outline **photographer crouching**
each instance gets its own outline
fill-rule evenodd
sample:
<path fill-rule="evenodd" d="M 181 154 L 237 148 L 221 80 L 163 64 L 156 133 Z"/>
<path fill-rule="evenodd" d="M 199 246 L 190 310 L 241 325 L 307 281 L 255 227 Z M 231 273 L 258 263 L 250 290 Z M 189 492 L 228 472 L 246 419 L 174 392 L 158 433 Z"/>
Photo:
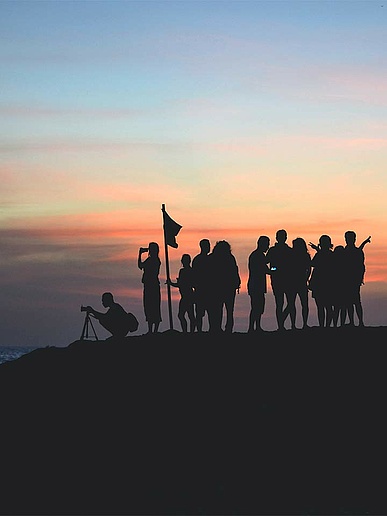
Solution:
<path fill-rule="evenodd" d="M 98 320 L 102 327 L 112 334 L 113 337 L 122 338 L 126 336 L 128 332 L 136 331 L 138 327 L 138 322 L 135 316 L 131 312 L 127 313 L 122 306 L 114 301 L 113 293 L 105 292 L 102 296 L 102 305 L 109 310 L 105 312 L 100 312 L 89 306 L 82 306 L 80 310 L 86 312 Z"/>

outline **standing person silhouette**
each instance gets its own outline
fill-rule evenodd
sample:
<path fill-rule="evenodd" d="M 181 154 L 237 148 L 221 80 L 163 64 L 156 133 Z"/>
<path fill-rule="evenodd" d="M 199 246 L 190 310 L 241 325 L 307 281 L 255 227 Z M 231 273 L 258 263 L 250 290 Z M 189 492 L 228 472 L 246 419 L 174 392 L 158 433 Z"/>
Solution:
<path fill-rule="evenodd" d="M 321 328 L 325 327 L 329 327 L 333 319 L 334 287 L 333 283 L 334 279 L 334 268 L 335 262 L 332 249 L 333 245 L 329 235 L 321 235 L 319 239 L 319 245 L 313 248 L 317 248 L 311 262 L 312 268 L 312 273 L 309 283 L 309 287 L 312 292 L 312 296 L 315 300 L 317 311 L 319 325 Z"/>
<path fill-rule="evenodd" d="M 333 294 L 333 327 L 344 326 L 348 313 L 348 298 L 347 293 L 348 287 L 347 270 L 345 262 L 345 250 L 343 245 L 338 245 L 334 247 L 333 252 L 334 261 L 332 282 Z"/>
<path fill-rule="evenodd" d="M 295 307 L 291 300 L 292 297 L 291 292 L 290 278 L 293 252 L 292 248 L 286 243 L 287 237 L 287 232 L 283 229 L 279 229 L 276 233 L 276 243 L 270 247 L 266 255 L 267 261 L 270 265 L 271 275 L 271 283 L 273 294 L 275 299 L 276 315 L 278 330 L 284 330 L 284 314 L 283 314 L 285 298 L 289 307 L 289 311 L 292 321 L 295 317 Z"/>
<path fill-rule="evenodd" d="M 178 316 L 181 326 L 183 332 L 186 333 L 188 329 L 188 326 L 186 317 L 187 315 L 190 323 L 189 331 L 194 333 L 196 325 L 195 323 L 194 302 L 194 277 L 191 265 L 191 256 L 188 254 L 183 254 L 181 258 L 182 267 L 179 272 L 175 283 L 170 280 L 167 280 L 170 285 L 179 288 L 180 298 L 178 312 Z"/>
<path fill-rule="evenodd" d="M 364 245 L 370 241 L 370 236 L 358 247 L 355 245 L 356 241 L 356 233 L 351 230 L 345 232 L 344 236 L 346 244 L 344 248 L 344 251 L 347 282 L 347 306 L 349 323 L 352 327 L 354 324 L 354 312 L 356 311 L 359 326 L 364 326 L 363 313 L 363 309 L 361 300 L 360 289 L 364 283 L 365 267 L 365 257 L 363 249 Z"/>
<path fill-rule="evenodd" d="M 148 248 L 144 248 L 140 247 L 138 255 L 138 268 L 143 271 L 142 277 L 143 289 L 143 306 L 146 320 L 148 324 L 148 333 L 157 333 L 162 319 L 161 316 L 161 296 L 159 274 L 161 265 L 161 261 L 159 257 L 159 245 L 155 242 L 150 242 Z M 148 256 L 144 261 L 142 258 L 142 254 L 148 251 Z"/>
<path fill-rule="evenodd" d="M 226 314 L 225 333 L 232 333 L 234 324 L 234 311 L 236 292 L 239 290 L 241 283 L 238 266 L 235 258 L 231 251 L 231 247 L 228 241 L 223 240 L 216 242 L 210 257 L 209 261 L 210 295 L 209 314 L 210 332 L 222 332 L 223 309 L 225 308 Z"/>
<path fill-rule="evenodd" d="M 302 237 L 297 237 L 292 242 L 293 253 L 289 278 L 290 284 L 289 302 L 291 303 L 290 308 L 288 303 L 285 309 L 283 316 L 285 322 L 287 315 L 291 315 L 291 325 L 292 329 L 296 329 L 296 299 L 299 298 L 301 305 L 303 328 L 304 329 L 308 327 L 309 308 L 309 297 L 308 282 L 311 272 L 311 257 L 307 247 L 306 241 Z"/>
<path fill-rule="evenodd" d="M 206 313 L 208 318 L 209 278 L 209 255 L 211 248 L 210 241 L 206 238 L 200 240 L 199 245 L 200 249 L 200 253 L 195 256 L 192 261 L 192 267 L 194 274 L 195 300 L 195 307 L 196 327 L 198 332 L 202 332 L 203 328 L 203 320 Z"/>
<path fill-rule="evenodd" d="M 258 239 L 256 249 L 250 253 L 248 260 L 248 272 L 247 291 L 250 298 L 250 307 L 248 333 L 262 330 L 261 324 L 261 320 L 265 307 L 265 299 L 267 291 L 267 275 L 270 275 L 270 270 L 267 264 L 266 254 L 270 245 L 270 241 L 269 237 L 265 235 L 261 235 Z"/>

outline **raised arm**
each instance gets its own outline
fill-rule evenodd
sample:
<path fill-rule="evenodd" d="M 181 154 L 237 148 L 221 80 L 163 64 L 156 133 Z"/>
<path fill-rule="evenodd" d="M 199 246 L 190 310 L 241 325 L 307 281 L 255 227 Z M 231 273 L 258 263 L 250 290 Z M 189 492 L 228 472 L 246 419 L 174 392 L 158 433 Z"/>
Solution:
<path fill-rule="evenodd" d="M 144 267 L 142 259 L 142 254 L 146 252 L 148 252 L 148 248 L 139 247 L 138 258 L 138 268 L 142 270 Z"/>
<path fill-rule="evenodd" d="M 309 246 L 316 251 L 319 251 L 320 249 L 321 248 L 317 245 L 311 242 L 309 242 Z"/>
<path fill-rule="evenodd" d="M 359 246 L 359 249 L 363 249 L 366 244 L 371 242 L 371 236 L 370 236 L 362 242 Z"/>

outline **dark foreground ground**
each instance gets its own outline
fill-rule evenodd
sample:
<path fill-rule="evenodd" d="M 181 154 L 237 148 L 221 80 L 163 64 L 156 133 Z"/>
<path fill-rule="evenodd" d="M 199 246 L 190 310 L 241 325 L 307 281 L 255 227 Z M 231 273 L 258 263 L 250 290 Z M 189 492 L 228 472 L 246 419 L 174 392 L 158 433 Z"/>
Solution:
<path fill-rule="evenodd" d="M 36 350 L 15 361 L 0 365 L 1 425 L 0 432 L 1 514 L 54 515 L 359 515 L 387 515 L 387 428 L 386 407 L 387 327 L 366 328 L 268 332 L 259 335 L 235 334 L 215 339 L 208 334 L 187 336 L 172 332 L 151 336 L 131 336 L 121 341 L 77 341 L 64 348 L 52 347 Z"/>

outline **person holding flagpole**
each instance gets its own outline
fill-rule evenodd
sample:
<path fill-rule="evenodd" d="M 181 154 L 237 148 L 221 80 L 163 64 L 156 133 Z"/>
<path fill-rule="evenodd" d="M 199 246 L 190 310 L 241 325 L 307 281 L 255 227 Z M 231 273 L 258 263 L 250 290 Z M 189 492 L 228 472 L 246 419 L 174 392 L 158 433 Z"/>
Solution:
<path fill-rule="evenodd" d="M 155 242 L 150 242 L 147 249 L 140 246 L 138 256 L 138 268 L 143 271 L 142 279 L 143 287 L 143 305 L 145 316 L 148 326 L 148 333 L 157 333 L 162 320 L 161 313 L 161 295 L 159 275 L 161 265 L 161 261 L 159 257 L 159 245 Z M 144 253 L 148 253 L 147 257 L 144 261 L 142 257 Z"/>
<path fill-rule="evenodd" d="M 182 256 L 181 261 L 182 266 L 179 271 L 176 281 L 167 280 L 171 286 L 178 287 L 180 294 L 180 298 L 178 312 L 178 318 L 180 322 L 182 331 L 187 334 L 188 328 L 187 316 L 189 323 L 189 332 L 195 332 L 196 322 L 194 307 L 194 297 L 195 293 L 194 288 L 194 274 L 191 265 L 191 256 L 185 252 Z"/>

